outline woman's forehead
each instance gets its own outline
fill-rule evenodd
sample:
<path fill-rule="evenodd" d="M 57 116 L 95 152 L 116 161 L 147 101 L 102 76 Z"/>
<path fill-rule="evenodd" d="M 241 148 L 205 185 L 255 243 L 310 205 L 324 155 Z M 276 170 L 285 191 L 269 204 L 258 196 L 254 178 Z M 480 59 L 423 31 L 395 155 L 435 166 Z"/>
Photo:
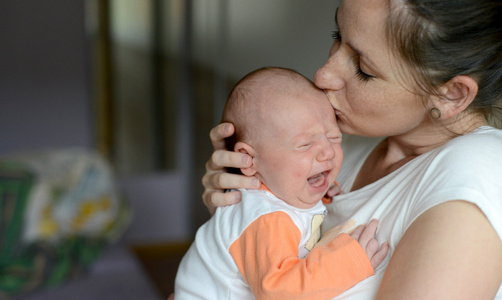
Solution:
<path fill-rule="evenodd" d="M 379 77 L 383 79 L 392 75 L 392 68 L 395 64 L 396 56 L 392 53 L 387 36 L 387 22 L 390 12 L 390 0 L 345 0 L 337 11 L 336 16 L 337 25 L 340 31 L 343 43 L 347 44 L 355 53 L 363 63 L 374 71 L 380 72 Z"/>

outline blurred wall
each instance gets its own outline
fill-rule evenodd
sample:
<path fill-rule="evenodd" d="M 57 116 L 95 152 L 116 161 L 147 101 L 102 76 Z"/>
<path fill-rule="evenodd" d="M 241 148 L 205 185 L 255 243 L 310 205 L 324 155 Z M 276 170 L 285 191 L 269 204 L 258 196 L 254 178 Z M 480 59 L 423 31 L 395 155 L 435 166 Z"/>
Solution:
<path fill-rule="evenodd" d="M 89 100 L 89 87 L 87 78 L 88 66 L 85 38 L 84 15 L 84 1 L 53 0 L 49 1 L 2 0 L 0 6 L 0 154 L 25 149 L 60 146 L 78 146 L 89 147 L 93 145 L 92 130 L 92 104 Z"/>
<path fill-rule="evenodd" d="M 197 61 L 218 67 L 223 61 L 228 77 L 239 78 L 257 68 L 269 65 L 283 66 L 293 68 L 311 78 L 317 68 L 321 66 L 327 56 L 332 42 L 331 33 L 335 29 L 334 18 L 335 11 L 340 1 L 336 0 L 318 0 L 314 1 L 296 0 L 224 0 L 214 1 L 196 0 L 194 6 L 194 54 Z M 219 7 L 219 3 L 224 3 L 225 7 Z M 225 23 L 227 28 L 221 28 Z"/>
<path fill-rule="evenodd" d="M 2 0 L 0 7 L 0 154 L 27 149 L 47 147 L 95 147 L 94 107 L 91 83 L 90 45 L 86 36 L 86 0 Z M 294 68 L 311 78 L 327 56 L 331 42 L 331 31 L 335 29 L 333 19 L 338 0 L 318 0 L 309 2 L 302 0 L 219 0 L 215 1 L 192 0 L 193 16 L 193 59 L 223 80 L 236 80 L 253 69 L 267 65 L 274 65 Z M 197 158 L 192 166 L 196 170 L 191 181 L 186 180 L 185 170 L 136 174 L 120 177 L 120 183 L 135 212 L 135 219 L 125 239 L 133 243 L 188 239 L 193 233 L 193 210 L 199 214 L 199 223 L 209 217 L 200 199 L 202 189 L 200 177 L 211 150 L 208 135 L 209 130 L 218 119 L 226 91 L 215 88 L 214 103 L 209 104 L 197 103 L 193 105 L 211 105 L 207 122 L 187 133 L 184 126 L 179 128 L 178 136 L 194 135 L 198 143 L 182 142 L 179 151 L 187 155 L 186 147 L 197 147 Z M 145 36 L 133 30 L 125 31 L 119 38 L 122 42 L 133 45 L 140 45 Z M 169 1 L 171 11 L 182 10 L 181 1 Z M 174 25 L 166 32 L 173 40 L 180 31 Z M 148 15 L 144 10 L 136 10 L 136 17 Z M 179 45 L 173 43 L 166 48 L 174 52 Z M 170 25 L 180 23 L 175 16 Z M 191 194 L 193 199 L 187 200 L 186 194 Z"/>

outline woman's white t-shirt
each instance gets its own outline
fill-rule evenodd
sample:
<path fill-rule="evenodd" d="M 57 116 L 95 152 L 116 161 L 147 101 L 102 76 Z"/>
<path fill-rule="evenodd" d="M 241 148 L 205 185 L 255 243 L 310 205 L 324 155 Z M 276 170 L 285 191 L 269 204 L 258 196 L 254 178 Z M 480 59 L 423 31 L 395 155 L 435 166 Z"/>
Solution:
<path fill-rule="evenodd" d="M 476 204 L 488 218 L 502 240 L 502 131 L 485 125 L 468 134 L 454 138 L 444 145 L 419 156 L 410 161 L 392 173 L 371 184 L 353 192 L 349 192 L 364 161 L 381 139 L 364 138 L 352 136 L 344 137 L 344 160 L 341 172 L 337 179 L 345 193 L 334 198 L 332 203 L 327 205 L 328 214 L 323 225 L 324 231 L 336 226 L 340 232 L 348 232 L 361 224 L 367 224 L 373 217 L 380 221 L 376 236 L 379 242 L 388 241 L 392 250 L 385 260 L 375 271 L 375 276 L 369 278 L 334 299 L 374 299 L 391 255 L 403 235 L 416 218 L 431 207 L 450 200 L 464 200 Z M 499 289 L 496 299 L 502 299 L 502 289 Z"/>

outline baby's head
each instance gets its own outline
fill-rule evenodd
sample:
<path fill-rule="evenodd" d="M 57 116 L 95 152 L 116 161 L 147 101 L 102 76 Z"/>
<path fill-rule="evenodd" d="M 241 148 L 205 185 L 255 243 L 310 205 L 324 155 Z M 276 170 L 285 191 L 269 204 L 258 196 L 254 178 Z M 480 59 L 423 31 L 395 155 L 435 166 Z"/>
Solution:
<path fill-rule="evenodd" d="M 236 129 L 236 134 L 226 142 L 229 149 L 249 154 L 253 159 L 252 167 L 240 170 L 243 174 L 256 176 L 278 197 L 294 207 L 308 208 L 317 204 L 338 174 L 343 158 L 341 146 L 341 133 L 336 123 L 335 113 L 323 91 L 317 88 L 312 82 L 302 75 L 292 70 L 276 67 L 259 69 L 245 76 L 233 89 L 227 101 L 223 114 L 223 121 L 233 123 Z"/>

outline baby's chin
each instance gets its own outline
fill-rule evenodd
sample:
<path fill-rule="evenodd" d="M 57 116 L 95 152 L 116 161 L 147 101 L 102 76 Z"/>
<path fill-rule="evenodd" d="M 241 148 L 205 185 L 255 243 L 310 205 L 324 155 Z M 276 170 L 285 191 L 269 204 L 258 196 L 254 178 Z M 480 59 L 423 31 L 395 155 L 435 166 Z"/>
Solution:
<path fill-rule="evenodd" d="M 306 209 L 307 209 L 311 208 L 315 206 L 320 202 L 327 191 L 327 188 L 325 191 L 313 193 L 310 189 L 308 190 L 303 192 L 301 196 L 297 198 L 296 205 L 293 205 L 299 208 Z"/>

